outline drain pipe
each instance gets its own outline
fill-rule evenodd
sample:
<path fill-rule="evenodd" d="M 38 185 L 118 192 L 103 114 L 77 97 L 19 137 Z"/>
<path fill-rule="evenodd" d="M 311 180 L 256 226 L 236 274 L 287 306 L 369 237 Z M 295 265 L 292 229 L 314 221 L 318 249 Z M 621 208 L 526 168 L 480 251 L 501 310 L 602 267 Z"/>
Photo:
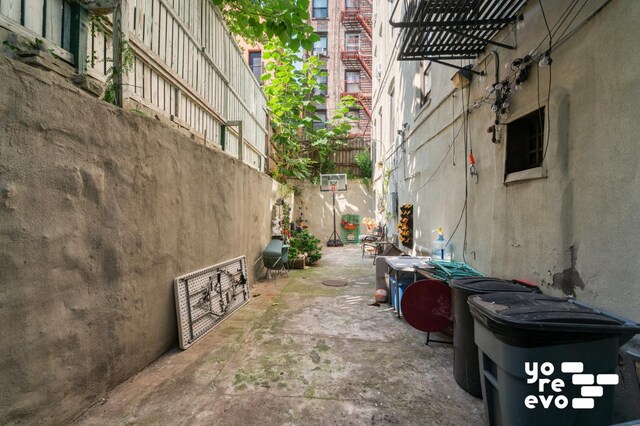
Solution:
<path fill-rule="evenodd" d="M 425 256 L 431 256 L 432 253 L 430 248 L 415 243 L 414 246 L 414 252 L 417 254 Z"/>
<path fill-rule="evenodd" d="M 491 52 L 494 57 L 495 63 L 495 73 L 494 71 L 495 77 L 495 83 L 497 84 L 499 81 L 499 68 L 500 64 L 499 57 L 497 50 L 492 50 Z"/>
<path fill-rule="evenodd" d="M 494 78 L 495 78 L 494 87 L 500 82 L 499 73 L 499 68 L 500 64 L 499 55 L 496 49 L 491 51 L 494 58 L 495 65 Z M 496 117 L 494 121 L 492 141 L 494 143 L 496 143 L 496 126 L 499 125 L 499 110 L 496 110 Z M 496 98 L 498 98 L 500 94 L 498 90 L 496 90 Z"/>

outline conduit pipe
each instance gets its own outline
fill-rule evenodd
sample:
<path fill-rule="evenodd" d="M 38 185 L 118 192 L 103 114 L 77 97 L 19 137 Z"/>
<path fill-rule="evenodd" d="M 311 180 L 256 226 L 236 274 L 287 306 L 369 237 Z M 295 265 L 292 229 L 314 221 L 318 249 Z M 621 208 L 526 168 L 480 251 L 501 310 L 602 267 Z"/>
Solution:
<path fill-rule="evenodd" d="M 425 256 L 431 256 L 432 253 L 430 248 L 420 245 L 416 243 L 415 245 L 414 243 L 414 250 L 416 253 L 417 254 Z"/>

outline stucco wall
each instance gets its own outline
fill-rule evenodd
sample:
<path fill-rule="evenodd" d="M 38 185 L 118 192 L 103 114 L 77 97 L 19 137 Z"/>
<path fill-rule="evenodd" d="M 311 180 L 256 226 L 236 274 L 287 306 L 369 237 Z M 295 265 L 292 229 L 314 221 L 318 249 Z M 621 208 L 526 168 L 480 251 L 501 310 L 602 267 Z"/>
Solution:
<path fill-rule="evenodd" d="M 308 230 L 325 244 L 333 232 L 333 211 L 332 194 L 328 192 L 320 192 L 319 185 L 315 185 L 308 182 L 298 182 L 294 184 L 302 191 L 299 195 L 295 197 L 295 204 L 291 216 L 292 220 L 297 219 L 302 212 L 308 226 Z M 372 194 L 370 188 L 357 179 L 348 180 L 347 191 L 336 193 L 336 229 L 340 238 L 341 232 L 340 220 L 343 214 L 360 214 L 360 233 L 366 233 L 366 227 L 361 221 L 366 217 L 373 217 L 372 206 Z"/>
<path fill-rule="evenodd" d="M 640 86 L 640 58 L 632 53 L 637 49 L 637 18 L 640 14 L 640 3 L 631 1 L 600 1 L 587 4 L 572 26 L 585 22 L 572 36 L 553 50 L 551 95 L 547 102 L 549 68 L 534 66 L 529 78 L 509 100 L 512 112 L 504 121 L 508 122 L 538 108 L 538 99 L 550 114 L 548 150 L 544 165 L 546 177 L 504 185 L 506 143 L 493 144 L 487 130 L 495 118 L 487 104 L 469 114 L 468 149 L 473 149 L 479 172 L 479 181 L 468 177 L 468 214 L 466 222 L 464 216 L 452 242 L 457 260 L 461 258 L 466 233 L 465 261 L 488 275 L 524 279 L 540 284 L 546 293 L 576 295 L 579 299 L 640 321 L 640 265 L 638 261 L 640 234 L 637 217 L 640 210 L 640 176 L 637 172 L 640 159 L 638 109 L 640 105 L 635 89 Z M 383 170 L 391 170 L 391 182 L 398 182 L 400 204 L 407 202 L 415 204 L 416 243 L 428 247 L 435 227 L 442 226 L 449 237 L 460 219 L 465 200 L 465 179 L 464 132 L 459 133 L 453 148 L 449 149 L 462 123 L 463 95 L 465 104 L 473 103 L 487 94 L 486 87 L 494 83 L 494 63 L 489 54 L 486 60 L 481 57 L 476 69 L 488 71 L 484 80 L 473 79 L 470 92 L 454 90 L 450 80 L 456 70 L 432 64 L 432 101 L 421 110 L 416 103 L 419 83 L 417 62 L 393 62 L 384 78 L 377 82 L 374 97 L 376 113 L 395 108 L 397 113 L 396 127 L 408 122 L 406 153 L 399 147 L 401 137 L 389 140 L 389 118 L 375 124 L 372 132 L 386 142 L 376 157 L 384 160 L 384 169 L 377 168 L 376 189 L 380 193 Z M 508 75 L 504 65 L 534 49 L 547 33 L 538 3 L 530 1 L 524 12 L 524 28 L 507 36 L 508 28 L 495 38 L 506 43 L 518 43 L 515 52 L 499 48 L 501 79 Z M 543 2 L 551 26 L 555 23 L 570 1 Z M 395 105 L 390 105 L 389 89 L 395 87 Z M 382 5 L 379 22 L 386 22 Z M 387 53 L 377 61 L 397 55 Z"/>
<path fill-rule="evenodd" d="M 272 180 L 223 153 L 206 148 L 153 119 L 120 110 L 94 99 L 52 75 L 0 57 L 0 293 L 0 422 L 59 424 L 70 419 L 178 342 L 172 281 L 175 276 L 244 254 L 250 267 L 270 238 L 271 205 L 278 188 Z"/>

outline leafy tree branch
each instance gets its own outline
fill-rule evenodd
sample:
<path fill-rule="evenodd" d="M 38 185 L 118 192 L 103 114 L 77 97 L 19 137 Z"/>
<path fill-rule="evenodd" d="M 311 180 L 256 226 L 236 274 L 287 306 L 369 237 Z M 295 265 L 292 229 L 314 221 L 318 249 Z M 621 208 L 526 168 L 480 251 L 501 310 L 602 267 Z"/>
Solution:
<path fill-rule="evenodd" d="M 298 54 L 275 38 L 265 45 L 264 58 L 266 60 L 265 73 L 262 78 L 274 130 L 273 142 L 275 146 L 274 160 L 277 166 L 274 177 L 281 180 L 291 177 L 302 179 L 308 178 L 317 171 L 318 165 L 322 165 L 336 149 L 344 144 L 350 133 L 352 121 L 348 115 L 349 109 L 355 106 L 356 98 L 346 97 L 339 102 L 330 119 L 325 122 L 316 114 L 318 106 L 325 102 L 324 96 L 320 96 L 320 92 L 326 89 L 326 85 L 318 83 L 319 78 L 327 75 L 319 58 L 313 56 L 304 60 Z M 310 157 L 315 157 L 319 161 L 313 161 Z"/>
<path fill-rule="evenodd" d="M 301 48 L 311 50 L 315 41 L 320 39 L 313 31 L 313 27 L 308 24 L 309 16 L 309 0 L 212 0 L 212 3 L 220 8 L 231 32 L 241 37 L 248 42 L 259 42 L 264 44 L 275 37 L 292 50 L 297 51 Z"/>

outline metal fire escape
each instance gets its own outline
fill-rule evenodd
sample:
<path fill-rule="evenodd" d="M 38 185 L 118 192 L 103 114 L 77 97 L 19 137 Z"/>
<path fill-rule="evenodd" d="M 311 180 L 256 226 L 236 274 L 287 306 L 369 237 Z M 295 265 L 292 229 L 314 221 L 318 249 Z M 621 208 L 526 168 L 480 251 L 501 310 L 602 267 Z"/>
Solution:
<path fill-rule="evenodd" d="M 361 77 L 356 81 L 345 81 L 342 88 L 342 96 L 352 96 L 358 100 L 366 114 L 371 118 L 372 53 L 371 49 L 372 41 L 372 7 L 371 0 L 347 0 L 345 8 L 341 13 L 341 20 L 345 33 L 345 42 L 341 47 L 341 59 L 346 71 L 360 70 Z M 350 44 L 347 38 L 348 34 L 357 36 L 358 42 Z M 366 77 L 362 77 L 363 71 Z"/>

